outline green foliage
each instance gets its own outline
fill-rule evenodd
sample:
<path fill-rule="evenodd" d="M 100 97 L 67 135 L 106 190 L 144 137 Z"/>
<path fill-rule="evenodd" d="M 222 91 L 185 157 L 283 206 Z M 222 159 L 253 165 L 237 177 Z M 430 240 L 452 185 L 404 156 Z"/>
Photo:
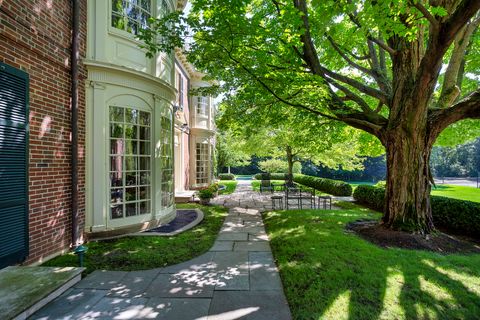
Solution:
<path fill-rule="evenodd" d="M 383 181 L 379 181 L 373 186 L 381 188 L 386 188 L 386 181 L 382 180 Z"/>
<path fill-rule="evenodd" d="M 220 185 L 226 187 L 223 189 L 219 189 L 219 194 L 232 194 L 235 190 L 237 186 L 238 182 L 236 181 L 226 180 L 222 180 L 221 182 L 220 180 Z"/>
<path fill-rule="evenodd" d="M 352 195 L 352 186 L 348 183 L 342 181 L 322 178 L 300 174 L 294 174 L 293 181 L 297 183 L 305 186 L 310 187 L 325 193 L 337 196 L 348 196 Z M 281 173 L 275 173 L 273 174 L 269 174 L 269 180 L 286 180 L 285 174 Z M 254 179 L 261 180 L 265 179 L 264 174 L 256 174 Z"/>
<path fill-rule="evenodd" d="M 233 174 L 226 173 L 222 173 L 218 175 L 218 178 L 221 180 L 235 180 L 235 175 Z"/>
<path fill-rule="evenodd" d="M 285 173 L 266 173 L 268 174 L 263 173 L 259 173 L 255 175 L 254 174 L 254 179 L 259 180 L 286 180 L 286 178 Z"/>
<path fill-rule="evenodd" d="M 267 159 L 269 160 L 260 161 L 258 164 L 261 170 L 270 173 L 288 173 L 288 165 L 287 161 L 282 160 L 278 159 Z M 301 163 L 297 162 L 296 161 L 293 165 L 292 173 L 300 173 L 302 168 Z"/>
<path fill-rule="evenodd" d="M 197 257 L 210 249 L 213 244 L 222 225 L 227 212 L 226 208 L 218 206 L 203 206 L 188 204 L 178 204 L 177 209 L 197 208 L 203 211 L 205 220 L 190 230 L 171 237 L 153 236 L 139 236 L 118 238 L 87 243 L 88 249 L 85 258 L 86 273 L 90 273 L 96 270 L 119 270 L 128 271 L 153 269 L 176 264 Z M 42 266 L 71 267 L 78 266 L 77 256 L 72 253 L 68 253 L 45 262 Z"/>
<path fill-rule="evenodd" d="M 216 139 L 216 144 L 215 146 L 216 150 L 215 154 L 216 158 L 216 163 L 219 173 L 224 167 L 237 166 L 241 166 L 246 164 L 250 159 L 250 155 L 244 152 L 244 147 L 245 141 L 240 139 L 236 136 L 229 130 L 223 130 L 217 134 Z"/>
<path fill-rule="evenodd" d="M 437 196 L 431 196 L 432 213 L 434 224 L 439 227 L 443 227 L 453 231 L 474 236 L 480 235 L 480 203 Z M 355 200 L 375 210 L 382 212 L 384 207 L 384 203 L 385 189 L 371 186 L 361 185 L 356 188 L 353 195 Z"/>
<path fill-rule="evenodd" d="M 203 200 L 208 199 L 214 198 L 219 189 L 219 187 L 217 183 L 215 183 L 205 188 L 199 189 L 197 192 L 198 197 Z"/>
<path fill-rule="evenodd" d="M 297 210 L 265 212 L 264 219 L 274 257 L 280 272 L 284 290 L 294 319 L 476 319 L 480 313 L 479 297 L 480 283 L 480 255 L 443 255 L 426 251 L 379 247 L 351 233 L 345 231 L 346 224 L 359 219 L 379 219 L 380 215 L 367 209 L 352 208 L 354 210 Z"/>
<path fill-rule="evenodd" d="M 304 175 L 302 174 L 295 174 L 293 180 L 297 183 L 301 184 L 332 195 L 339 196 L 348 196 L 352 195 L 352 189 L 351 185 L 345 182 L 341 181 L 322 178 Z"/>

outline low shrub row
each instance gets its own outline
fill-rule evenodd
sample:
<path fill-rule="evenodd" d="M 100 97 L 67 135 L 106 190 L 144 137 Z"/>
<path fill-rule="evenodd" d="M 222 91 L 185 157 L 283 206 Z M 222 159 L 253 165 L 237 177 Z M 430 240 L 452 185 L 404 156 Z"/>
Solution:
<path fill-rule="evenodd" d="M 443 227 L 453 231 L 478 237 L 480 233 L 480 203 L 437 196 L 431 196 L 432 214 L 435 226 Z M 384 205 L 385 189 L 366 185 L 359 185 L 356 189 L 353 195 L 356 201 L 378 211 L 383 211 Z"/>
<path fill-rule="evenodd" d="M 352 195 L 352 189 L 351 185 L 345 182 L 337 180 L 322 178 L 300 174 L 295 174 L 293 180 L 297 183 L 319 190 L 326 193 L 337 196 L 348 196 Z"/>
<path fill-rule="evenodd" d="M 300 174 L 293 174 L 293 181 L 302 185 L 304 185 L 329 194 L 337 196 L 350 196 L 352 193 L 352 189 L 351 185 L 345 182 L 341 181 L 311 176 Z M 272 173 L 270 174 L 263 173 L 255 175 L 255 179 L 260 180 L 286 180 L 286 174 L 282 173 Z"/>
<path fill-rule="evenodd" d="M 226 173 L 222 173 L 218 175 L 218 178 L 221 180 L 235 180 L 235 175 L 233 174 Z"/>

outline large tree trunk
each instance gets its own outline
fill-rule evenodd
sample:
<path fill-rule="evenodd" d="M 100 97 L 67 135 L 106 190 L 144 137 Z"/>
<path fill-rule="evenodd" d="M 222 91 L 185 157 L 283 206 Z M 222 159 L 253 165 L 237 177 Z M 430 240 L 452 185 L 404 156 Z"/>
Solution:
<path fill-rule="evenodd" d="M 431 179 L 429 165 L 429 160 L 432 146 L 427 137 L 427 130 L 421 130 L 406 134 L 405 131 L 400 129 L 395 131 L 388 135 L 386 140 L 387 160 L 387 182 L 385 198 L 385 206 L 384 215 L 382 219 L 385 226 L 389 228 L 407 231 L 413 231 L 428 234 L 434 229 L 430 203 Z"/>

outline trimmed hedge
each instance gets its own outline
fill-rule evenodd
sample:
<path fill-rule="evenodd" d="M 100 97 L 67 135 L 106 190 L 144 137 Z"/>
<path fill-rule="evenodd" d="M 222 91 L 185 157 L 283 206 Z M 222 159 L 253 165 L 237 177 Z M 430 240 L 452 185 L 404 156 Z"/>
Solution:
<path fill-rule="evenodd" d="M 235 180 L 235 175 L 233 174 L 226 173 L 222 173 L 218 175 L 218 178 L 221 180 Z"/>
<path fill-rule="evenodd" d="M 352 195 L 352 189 L 351 185 L 345 182 L 337 180 L 322 178 L 300 174 L 295 174 L 293 178 L 294 182 L 313 188 L 332 195 L 339 196 L 348 196 Z"/>
<path fill-rule="evenodd" d="M 322 178 L 300 174 L 293 174 L 293 181 L 302 185 L 313 188 L 320 191 L 333 195 L 338 196 L 348 196 L 352 195 L 352 189 L 351 185 L 345 182 L 337 180 Z M 255 179 L 259 180 L 263 180 L 267 179 L 272 180 L 286 180 L 286 174 L 282 173 L 276 173 L 268 174 L 262 173 L 255 175 Z"/>
<path fill-rule="evenodd" d="M 257 173 L 259 174 L 255 174 L 254 177 L 257 180 L 286 180 L 286 174 L 284 173 Z"/>
<path fill-rule="evenodd" d="M 432 216 L 436 226 L 444 227 L 453 231 L 478 237 L 480 233 L 480 203 L 437 196 L 431 196 Z M 353 195 L 356 201 L 383 213 L 385 189 L 366 185 L 359 185 L 356 189 Z"/>

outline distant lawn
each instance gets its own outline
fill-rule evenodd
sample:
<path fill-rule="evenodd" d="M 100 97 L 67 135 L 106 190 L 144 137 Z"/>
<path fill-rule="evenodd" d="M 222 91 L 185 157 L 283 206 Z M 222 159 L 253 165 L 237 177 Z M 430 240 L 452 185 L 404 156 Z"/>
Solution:
<path fill-rule="evenodd" d="M 85 265 L 88 273 L 98 270 L 123 270 L 127 271 L 151 269 L 176 264 L 191 259 L 204 253 L 209 250 L 215 240 L 228 210 L 219 206 L 203 206 L 192 204 L 178 204 L 177 208 L 198 208 L 202 210 L 205 216 L 203 221 L 195 227 L 178 235 L 170 237 L 152 236 L 133 236 L 87 243 L 88 251 L 85 257 Z M 78 266 L 76 255 L 69 253 L 45 262 L 42 266 Z"/>
<path fill-rule="evenodd" d="M 263 215 L 271 242 L 271 246 L 280 271 L 285 291 L 294 319 L 478 319 L 480 312 L 480 255 L 463 256 L 459 255 L 444 256 L 424 251 L 397 249 L 383 249 L 363 240 L 355 235 L 345 232 L 344 227 L 347 222 L 362 218 L 380 218 L 379 214 L 363 209 L 355 208 L 350 210 L 332 211 L 304 210 L 270 212 Z"/>
<path fill-rule="evenodd" d="M 234 192 L 238 183 L 237 181 L 227 180 L 220 180 L 219 183 L 219 185 L 223 185 L 227 188 L 219 191 L 219 194 L 230 194 Z"/>
<path fill-rule="evenodd" d="M 251 184 L 252 186 L 253 191 L 260 191 L 260 187 L 261 181 L 259 180 L 252 180 Z M 277 186 L 284 185 L 285 183 L 285 181 L 283 180 L 271 180 L 272 185 Z"/>
<path fill-rule="evenodd" d="M 437 184 L 436 188 L 432 186 L 432 190 L 431 194 L 441 196 L 458 199 L 463 200 L 467 200 L 476 202 L 480 202 L 480 189 L 472 187 L 465 186 L 449 185 Z"/>
<path fill-rule="evenodd" d="M 375 185 L 376 183 L 377 182 L 367 181 L 345 181 L 352 186 L 353 190 L 358 186 L 361 185 Z"/>

